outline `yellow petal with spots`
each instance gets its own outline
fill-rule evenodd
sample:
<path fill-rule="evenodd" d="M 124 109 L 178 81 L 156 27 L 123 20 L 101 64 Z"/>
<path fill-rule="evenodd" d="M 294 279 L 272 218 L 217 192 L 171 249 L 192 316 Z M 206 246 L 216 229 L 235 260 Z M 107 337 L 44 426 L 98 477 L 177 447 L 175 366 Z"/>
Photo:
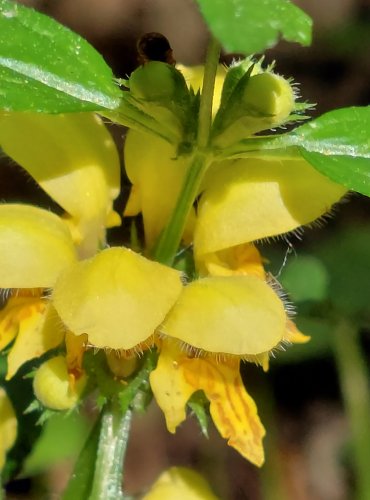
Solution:
<path fill-rule="evenodd" d="M 4 389 L 0 387 L 0 437 L 1 435 L 0 444 L 0 472 L 5 464 L 6 455 L 8 450 L 12 447 L 15 442 L 17 434 L 17 421 L 15 413 L 12 405 Z"/>
<path fill-rule="evenodd" d="M 0 350 L 4 349 L 17 335 L 22 322 L 29 320 L 30 317 L 42 315 L 44 313 L 46 305 L 44 300 L 40 299 L 40 293 L 35 291 L 34 295 L 30 294 L 26 296 L 15 294 L 9 298 L 6 304 L 0 312 Z"/>
<path fill-rule="evenodd" d="M 19 330 L 15 342 L 10 351 L 8 357 L 8 369 L 6 378 L 8 380 L 13 377 L 21 366 L 28 361 L 42 355 L 46 352 L 60 345 L 64 337 L 64 331 L 61 323 L 53 307 L 41 299 L 35 299 L 29 298 L 28 303 L 23 305 L 22 311 L 20 311 L 20 320 L 18 326 Z"/>
<path fill-rule="evenodd" d="M 161 328 L 161 332 L 181 340 L 194 347 L 208 352 L 231 354 L 241 356 L 261 353 L 273 349 L 282 339 L 285 331 L 286 315 L 282 302 L 273 290 L 264 281 L 254 276 L 205 277 L 186 286 Z"/>
<path fill-rule="evenodd" d="M 228 444 L 233 447 L 246 458 L 256 465 L 261 466 L 264 460 L 262 441 L 265 431 L 258 417 L 256 405 L 245 389 L 239 371 L 239 362 L 235 360 L 219 363 L 213 357 L 199 358 L 188 357 L 174 341 L 164 340 L 156 369 L 150 374 L 150 382 L 156 401 L 164 413 L 168 430 L 173 433 L 176 428 L 185 418 L 185 406 L 191 394 L 202 389 L 210 402 L 210 410 L 212 418 L 221 435 L 228 440 Z"/>
<path fill-rule="evenodd" d="M 38 113 L 3 113 L 0 117 L 0 145 L 6 154 L 19 163 L 60 206 L 75 220 L 84 235 L 84 246 L 97 247 L 99 240 L 104 240 L 105 221 L 112 208 L 112 201 L 118 195 L 120 186 L 120 168 L 118 154 L 113 140 L 100 118 L 90 113 L 74 113 L 62 115 L 49 115 Z"/>
<path fill-rule="evenodd" d="M 77 336 L 70 332 L 67 332 L 65 336 L 66 354 L 66 360 L 68 371 L 70 375 L 72 384 L 81 377 L 83 373 L 83 369 L 82 365 L 83 361 L 83 356 L 85 352 L 88 338 L 86 334 L 79 335 Z"/>
<path fill-rule="evenodd" d="M 149 492 L 145 494 L 142 500 L 172 500 L 176 499 L 181 500 L 217 500 L 217 497 L 213 493 L 208 484 L 202 476 L 193 470 L 183 467 L 173 467 L 162 473 L 151 488 Z"/>
<path fill-rule="evenodd" d="M 239 371 L 239 363 L 230 366 L 225 363 L 219 363 L 212 358 L 200 359 L 201 358 L 189 360 L 186 370 L 186 375 L 188 382 L 203 390 L 210 402 L 210 412 L 214 423 L 223 438 L 228 439 L 228 444 L 234 448 L 244 457 L 257 466 L 263 465 L 264 459 L 264 453 L 262 443 L 265 431 L 258 417 L 256 405 L 245 389 Z"/>
<path fill-rule="evenodd" d="M 156 368 L 150 373 L 150 382 L 152 390 L 158 405 L 162 410 L 165 416 L 167 428 L 169 432 L 174 433 L 176 429 L 186 418 L 186 403 L 190 397 L 197 389 L 187 382 L 184 375 L 183 364 L 187 357 L 185 353 L 181 351 L 177 342 L 170 340 L 164 340 L 162 345 Z"/>
<path fill-rule="evenodd" d="M 167 223 L 174 208 L 189 165 L 189 157 L 177 157 L 176 148 L 163 140 L 152 135 L 130 130 L 126 136 L 124 155 L 127 174 L 133 185 L 128 203 L 124 215 L 136 215 L 140 210 L 143 215 L 146 245 L 149 249 L 155 241 Z"/>
<path fill-rule="evenodd" d="M 346 189 L 323 176 L 303 160 L 285 161 L 271 161 L 242 159 L 234 162 L 223 162 L 211 168 L 204 183 L 205 190 L 199 203 L 197 223 L 194 238 L 194 251 L 199 256 L 221 250 L 232 246 L 282 234 L 312 222 L 329 211 L 332 205 L 345 194 Z"/>
<path fill-rule="evenodd" d="M 52 287 L 60 271 L 76 259 L 75 249 L 69 231 L 60 218 L 48 211 L 27 205 L 13 204 L 0 205 L 0 288 L 29 288 Z"/>
<path fill-rule="evenodd" d="M 52 299 L 59 315 L 70 331 L 77 335 L 86 333 L 90 344 L 99 347 L 106 347 L 116 349 L 130 349 L 147 340 L 162 321 L 178 297 L 182 289 L 181 274 L 177 271 L 147 259 L 125 248 L 112 248 L 101 251 L 96 257 L 73 265 L 62 274 L 55 285 Z"/>

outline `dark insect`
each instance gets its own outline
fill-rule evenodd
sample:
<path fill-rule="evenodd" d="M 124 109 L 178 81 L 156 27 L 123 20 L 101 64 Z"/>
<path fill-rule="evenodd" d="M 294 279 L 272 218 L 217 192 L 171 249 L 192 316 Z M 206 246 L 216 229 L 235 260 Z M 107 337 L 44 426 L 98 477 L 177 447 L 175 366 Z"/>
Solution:
<path fill-rule="evenodd" d="M 160 61 L 173 65 L 177 64 L 173 57 L 173 52 L 168 40 L 164 35 L 154 32 L 143 34 L 143 36 L 137 41 L 138 60 L 140 64 L 144 64 L 150 61 Z"/>

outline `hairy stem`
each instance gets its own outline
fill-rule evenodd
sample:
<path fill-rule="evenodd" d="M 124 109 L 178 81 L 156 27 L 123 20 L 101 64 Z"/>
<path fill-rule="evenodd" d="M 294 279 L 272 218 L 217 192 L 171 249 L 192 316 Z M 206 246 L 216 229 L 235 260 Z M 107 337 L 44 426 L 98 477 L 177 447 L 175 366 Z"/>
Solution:
<path fill-rule="evenodd" d="M 212 160 L 211 155 L 207 150 L 212 120 L 212 106 L 215 80 L 220 51 L 220 46 L 218 42 L 212 38 L 209 44 L 205 66 L 204 76 L 200 104 L 197 144 L 175 208 L 167 225 L 161 234 L 153 251 L 153 258 L 158 261 L 168 265 L 172 265 L 179 247 L 189 213 L 198 194 L 204 174 Z"/>

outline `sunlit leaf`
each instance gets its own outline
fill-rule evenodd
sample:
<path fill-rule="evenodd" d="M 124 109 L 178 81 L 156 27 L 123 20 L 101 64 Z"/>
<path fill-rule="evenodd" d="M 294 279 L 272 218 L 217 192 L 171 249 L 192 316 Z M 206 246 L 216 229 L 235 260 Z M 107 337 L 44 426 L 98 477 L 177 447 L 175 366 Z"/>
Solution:
<path fill-rule="evenodd" d="M 297 145 L 299 145 L 302 156 L 319 171 L 331 179 L 351 189 L 370 196 L 370 107 L 354 107 L 340 109 L 330 112 L 296 129 L 291 135 Z"/>
<path fill-rule="evenodd" d="M 210 29 L 228 51 L 233 52 L 240 52 L 248 54 L 260 52 L 276 43 L 280 35 L 287 40 L 301 43 L 303 45 L 309 45 L 311 41 L 311 27 L 312 23 L 310 17 L 288 0 L 197 0 L 201 11 Z"/>
<path fill-rule="evenodd" d="M 102 109 L 115 109 L 118 105 L 121 92 L 113 80 L 112 72 L 103 59 L 88 42 L 54 20 L 31 9 L 9 0 L 0 0 L 0 30 L 1 34 L 0 55 L 0 107 L 7 110 L 47 112 L 52 113 L 74 111 L 92 111 Z"/>

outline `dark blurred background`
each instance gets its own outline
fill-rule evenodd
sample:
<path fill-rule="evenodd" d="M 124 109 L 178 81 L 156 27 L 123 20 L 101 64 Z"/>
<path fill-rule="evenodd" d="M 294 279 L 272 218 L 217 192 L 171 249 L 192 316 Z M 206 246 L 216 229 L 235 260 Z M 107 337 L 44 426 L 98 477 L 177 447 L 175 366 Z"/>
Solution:
<path fill-rule="evenodd" d="M 302 313 L 304 332 L 313 336 L 312 346 L 292 347 L 288 353 L 280 353 L 272 363 L 268 375 L 252 365 L 242 368 L 246 385 L 256 400 L 261 417 L 267 428 L 267 466 L 260 472 L 241 458 L 220 439 L 212 427 L 210 441 L 203 438 L 194 419 L 183 425 L 175 436 L 169 436 L 165 429 L 163 417 L 153 404 L 148 415 L 136 418 L 128 456 L 126 479 L 127 490 L 131 493 L 143 492 L 163 469 L 171 465 L 189 465 L 204 473 L 221 498 L 232 500 L 348 500 L 355 498 L 356 485 L 348 418 L 343 406 L 337 359 L 330 341 L 332 323 L 321 321 L 326 311 L 335 309 L 336 300 L 319 293 L 316 298 L 303 293 L 303 298 L 298 296 L 298 319 Z M 366 0 L 297 0 L 297 4 L 313 17 L 314 23 L 313 45 L 308 48 L 282 42 L 266 53 L 266 62 L 277 61 L 276 71 L 299 82 L 303 99 L 317 104 L 312 114 L 317 115 L 338 107 L 370 104 L 370 3 Z M 137 66 L 136 41 L 144 33 L 152 31 L 163 33 L 170 40 L 176 61 L 189 65 L 203 63 L 208 35 L 193 0 L 29 0 L 21 2 L 46 13 L 85 37 L 104 57 L 117 77 L 126 77 Z M 355 302 L 357 286 L 366 295 L 370 278 L 369 259 L 370 201 L 359 195 L 352 195 L 336 209 L 335 217 L 329 220 L 324 227 L 305 231 L 302 241 L 293 237 L 290 246 L 284 241 L 259 247 L 269 257 L 271 272 L 279 275 L 288 251 L 287 264 L 280 275 L 284 284 L 284 272 L 302 256 L 311 256 L 317 268 L 323 263 L 326 279 L 336 284 L 336 274 L 353 277 L 346 264 L 355 264 L 357 281 L 351 280 Z M 0 198 L 5 201 L 20 200 L 52 206 L 51 201 L 14 165 L 5 159 L 0 174 Z M 362 354 L 369 367 L 370 327 L 370 292 L 366 303 L 354 320 L 354 309 L 349 310 L 346 319 L 359 332 Z M 51 469 L 43 479 L 52 493 L 45 493 L 45 498 L 58 498 L 70 466 L 67 461 L 62 467 Z M 354 247 L 342 245 L 352 227 L 355 241 Z M 120 146 L 124 139 L 124 131 L 115 129 L 114 133 Z M 304 266 L 298 286 L 304 287 L 307 281 Z M 120 197 L 118 210 L 122 212 L 124 200 Z M 293 278 L 292 296 L 298 287 Z M 224 54 L 224 61 L 230 61 L 232 56 Z M 346 281 L 339 285 L 347 292 Z M 32 498 L 28 491 L 22 498 Z M 285 279 L 289 291 L 290 279 Z"/>

